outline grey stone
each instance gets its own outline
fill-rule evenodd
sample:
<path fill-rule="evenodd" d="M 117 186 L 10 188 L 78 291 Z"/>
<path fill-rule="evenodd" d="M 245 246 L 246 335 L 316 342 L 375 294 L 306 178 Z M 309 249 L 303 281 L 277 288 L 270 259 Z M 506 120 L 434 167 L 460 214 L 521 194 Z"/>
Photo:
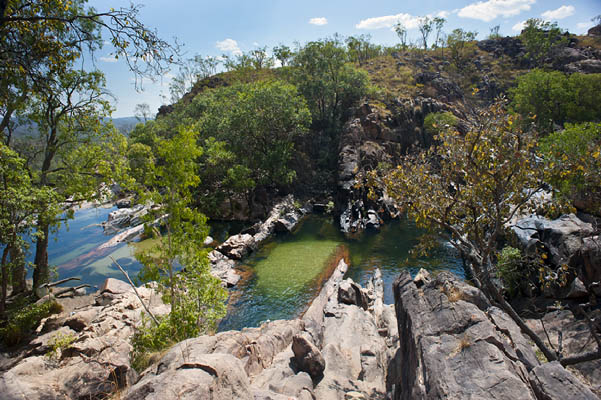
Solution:
<path fill-rule="evenodd" d="M 598 397 L 569 371 L 562 366 L 559 362 L 555 361 L 538 366 L 531 371 L 529 377 L 530 381 L 539 400 L 564 400 L 568 399 L 591 400 L 598 400 Z"/>
<path fill-rule="evenodd" d="M 296 334 L 293 338 L 292 347 L 296 363 L 300 370 L 308 373 L 312 379 L 316 380 L 322 377 L 326 366 L 325 360 L 317 347 L 305 336 Z"/>

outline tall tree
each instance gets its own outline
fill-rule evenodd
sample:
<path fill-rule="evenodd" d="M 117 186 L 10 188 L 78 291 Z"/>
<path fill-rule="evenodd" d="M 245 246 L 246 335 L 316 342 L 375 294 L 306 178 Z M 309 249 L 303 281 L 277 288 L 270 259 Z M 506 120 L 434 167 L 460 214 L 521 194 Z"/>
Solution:
<path fill-rule="evenodd" d="M 418 30 L 419 30 L 422 37 L 422 42 L 424 50 L 427 50 L 428 47 L 427 42 L 429 36 L 433 29 L 434 25 L 434 20 L 430 18 L 427 16 L 420 18 L 418 24 Z"/>

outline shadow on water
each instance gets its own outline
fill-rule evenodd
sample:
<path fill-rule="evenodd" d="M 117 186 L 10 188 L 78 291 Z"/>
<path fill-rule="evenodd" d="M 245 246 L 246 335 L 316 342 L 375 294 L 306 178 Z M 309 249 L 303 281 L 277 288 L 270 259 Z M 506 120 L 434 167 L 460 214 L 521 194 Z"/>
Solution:
<path fill-rule="evenodd" d="M 422 267 L 431 270 L 450 270 L 463 277 L 462 262 L 449 247 L 442 245 L 429 257 L 405 263 L 411 248 L 417 241 L 418 233 L 414 226 L 404 221 L 392 221 L 383 227 L 380 233 L 366 232 L 357 239 L 349 240 L 344 237 L 330 219 L 313 215 L 307 218 L 293 234 L 278 236 L 245 261 L 240 270 L 243 279 L 230 297 L 228 314 L 220 324 L 219 331 L 260 325 L 263 321 L 295 317 L 303 312 L 329 276 L 340 258 L 345 258 L 351 264 L 347 276 L 364 285 L 377 267 L 381 269 L 385 286 L 385 303 L 393 303 L 392 283 L 402 268 L 409 268 L 413 274 Z"/>

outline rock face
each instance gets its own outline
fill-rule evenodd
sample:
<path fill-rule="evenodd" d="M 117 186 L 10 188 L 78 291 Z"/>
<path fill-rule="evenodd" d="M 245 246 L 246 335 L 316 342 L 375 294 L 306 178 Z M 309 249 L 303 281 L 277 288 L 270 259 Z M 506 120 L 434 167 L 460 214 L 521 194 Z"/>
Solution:
<path fill-rule="evenodd" d="M 362 175 L 375 168 L 381 163 L 393 165 L 399 161 L 399 157 L 415 146 L 426 147 L 432 143 L 432 137 L 423 131 L 423 122 L 426 115 L 433 112 L 449 111 L 461 119 L 465 116 L 459 109 L 444 101 L 460 100 L 463 95 L 460 89 L 451 81 L 436 73 L 425 72 L 419 76 L 420 80 L 437 92 L 440 98 L 418 97 L 411 99 L 396 99 L 385 108 L 380 105 L 374 105 L 367 102 L 358 107 L 354 115 L 345 125 L 341 134 L 338 159 L 337 203 L 339 208 L 341 230 L 346 233 L 357 233 L 369 228 L 378 230 L 382 220 L 396 217 L 398 212 L 385 193 L 380 193 L 377 200 L 370 199 L 367 195 L 367 189 L 363 186 Z"/>
<path fill-rule="evenodd" d="M 554 361 L 537 367 L 532 370 L 529 377 L 532 386 L 538 399 L 547 400 L 560 400 L 571 399 L 594 400 L 599 399 L 590 390 L 571 373 L 561 366 L 560 362 Z"/>
<path fill-rule="evenodd" d="M 538 399 L 539 386 L 545 386 L 547 391 L 552 390 L 549 381 L 546 367 L 541 369 L 533 351 L 515 324 L 500 310 L 490 306 L 478 293 L 479 291 L 460 281 L 451 274 L 443 272 L 430 281 L 421 279 L 422 285 L 418 288 L 407 271 L 403 272 L 394 283 L 395 304 L 399 330 L 401 334 L 397 363 L 400 372 L 397 379 L 388 380 L 395 399 L 470 398 L 521 399 Z M 582 393 L 582 383 L 568 371 L 562 368 L 561 382 L 566 386 L 562 393 Z M 540 382 L 536 386 L 531 383 L 531 378 Z M 528 370 L 536 371 L 530 376 Z"/>
<path fill-rule="evenodd" d="M 546 252 L 550 257 L 550 261 L 556 269 L 563 265 L 567 265 L 575 271 L 575 277 L 587 288 L 596 282 L 601 281 L 601 239 L 591 223 L 585 222 L 573 214 L 569 214 L 552 221 L 540 216 L 531 216 L 523 218 L 516 222 L 512 229 L 513 234 L 523 250 L 532 255 L 536 250 Z M 570 293 L 571 287 L 556 295 L 566 298 Z"/>
<path fill-rule="evenodd" d="M 370 307 L 367 311 L 357 306 L 338 302 L 338 289 L 347 266 L 342 261 L 311 306 L 302 318 L 290 321 L 276 321 L 265 323 L 260 327 L 219 333 L 214 336 L 203 336 L 180 343 L 144 372 L 139 381 L 121 396 L 125 399 L 160 399 L 171 398 L 194 399 L 334 399 L 356 398 L 384 399 L 386 395 L 385 379 L 389 357 L 398 337 L 392 307 L 382 305 L 382 279 L 378 275 L 367 289 Z"/>
<path fill-rule="evenodd" d="M 6 400 L 29 399 L 64 399 L 101 398 L 107 394 L 136 382 L 137 375 L 130 365 L 129 354 L 132 348 L 129 342 L 136 325 L 140 323 L 143 307 L 131 288 L 126 283 L 113 279 L 107 279 L 96 299 L 96 304 L 77 309 L 70 314 L 62 314 L 50 317 L 43 322 L 39 329 L 40 334 L 26 348 L 22 354 L 0 374 L 0 397 Z M 150 289 L 141 287 L 137 290 L 155 315 L 161 315 L 169 312 L 169 307 L 161 303 L 160 298 Z M 58 338 L 70 338 L 71 343 L 63 348 L 52 358 L 46 356 L 53 348 L 52 344 Z"/>

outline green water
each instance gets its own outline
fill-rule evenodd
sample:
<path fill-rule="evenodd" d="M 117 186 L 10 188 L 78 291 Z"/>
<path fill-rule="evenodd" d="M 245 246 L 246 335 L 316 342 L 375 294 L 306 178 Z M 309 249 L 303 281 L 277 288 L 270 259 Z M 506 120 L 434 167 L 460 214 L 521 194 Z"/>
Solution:
<path fill-rule="evenodd" d="M 408 268 L 414 274 L 421 268 L 432 270 L 451 270 L 463 277 L 462 263 L 449 246 L 442 244 L 430 257 L 406 262 L 411 248 L 416 242 L 418 233 L 414 226 L 405 222 L 393 221 L 384 226 L 379 234 L 367 232 L 357 239 L 349 240 L 342 235 L 330 219 L 318 216 L 309 216 L 295 233 L 278 236 L 245 261 L 239 268 L 244 278 L 235 290 L 231 292 L 228 314 L 220 324 L 219 330 L 239 329 L 258 325 L 267 320 L 294 318 L 304 311 L 312 299 L 318 292 L 337 258 L 344 253 L 350 258 L 351 265 L 347 276 L 364 285 L 377 267 L 381 269 L 385 287 L 385 302 L 393 303 L 392 284 L 401 269 Z"/>

